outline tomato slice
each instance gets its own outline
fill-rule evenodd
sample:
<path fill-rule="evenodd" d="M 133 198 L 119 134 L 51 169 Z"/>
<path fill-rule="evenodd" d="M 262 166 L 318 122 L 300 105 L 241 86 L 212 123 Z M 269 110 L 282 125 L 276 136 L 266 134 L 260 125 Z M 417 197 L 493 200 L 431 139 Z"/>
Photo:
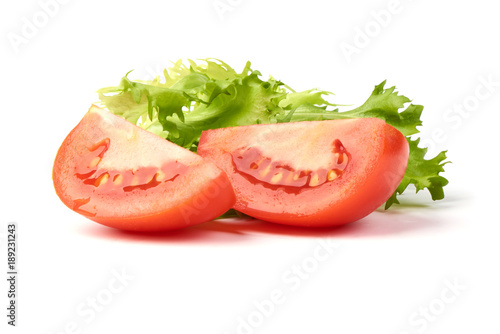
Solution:
<path fill-rule="evenodd" d="M 228 174 L 236 194 L 235 209 L 253 217 L 271 222 L 299 226 L 333 226 L 352 222 L 366 216 L 380 206 L 393 194 L 403 177 L 408 162 L 409 148 L 405 137 L 395 128 L 376 118 L 256 125 L 210 130 L 203 133 L 199 142 L 198 154 L 215 163 Z"/>
<path fill-rule="evenodd" d="M 230 182 L 226 174 L 210 162 L 206 162 L 203 158 L 160 137 L 146 131 L 121 118 L 93 105 L 89 111 L 65 139 L 58 151 L 53 168 L 53 180 L 56 192 L 65 205 L 88 218 L 102 224 L 120 229 L 140 231 L 154 231 L 175 229 L 208 221 L 224 213 L 234 204 L 235 198 Z"/>

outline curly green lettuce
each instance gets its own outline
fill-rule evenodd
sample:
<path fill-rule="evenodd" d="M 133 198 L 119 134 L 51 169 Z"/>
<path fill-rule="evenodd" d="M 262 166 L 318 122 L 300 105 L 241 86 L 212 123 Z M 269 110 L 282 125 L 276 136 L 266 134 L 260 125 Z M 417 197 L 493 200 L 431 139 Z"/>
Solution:
<path fill-rule="evenodd" d="M 110 111 L 143 128 L 196 153 L 201 132 L 210 129 L 256 124 L 377 117 L 382 119 L 403 133 L 407 138 L 410 148 L 408 167 L 402 181 L 395 192 L 386 203 L 385 209 L 398 202 L 397 196 L 401 194 L 412 184 L 417 192 L 424 189 L 428 190 L 433 200 L 445 198 L 443 188 L 448 182 L 440 173 L 444 171 L 446 152 L 441 152 L 432 159 L 424 159 L 427 149 L 418 147 L 419 139 L 411 139 L 420 132 L 417 128 L 422 126 L 421 115 L 424 106 L 411 104 L 411 100 L 405 96 L 398 94 L 394 87 L 385 88 L 385 81 L 377 85 L 366 101 L 360 106 L 351 110 L 339 111 L 340 105 L 329 102 L 325 97 L 333 93 L 315 89 L 298 92 L 281 82 L 271 77 L 266 81 L 262 80 L 260 72 L 251 69 L 251 63 L 247 62 L 242 72 L 238 73 L 226 63 L 216 59 L 207 59 L 198 63 L 188 59 L 187 65 L 179 59 L 170 69 L 165 69 L 162 76 L 150 81 L 133 81 L 128 78 L 129 72 L 121 80 L 119 85 L 98 90 L 100 102 Z"/>

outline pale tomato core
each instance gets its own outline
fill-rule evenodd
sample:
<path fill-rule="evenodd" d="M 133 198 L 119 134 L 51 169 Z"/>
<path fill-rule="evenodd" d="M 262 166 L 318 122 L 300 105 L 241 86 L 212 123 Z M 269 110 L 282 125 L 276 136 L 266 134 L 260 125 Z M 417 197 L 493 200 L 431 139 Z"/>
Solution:
<path fill-rule="evenodd" d="M 231 155 L 235 170 L 253 183 L 260 183 L 267 187 L 271 188 L 281 186 L 293 187 L 288 192 L 295 192 L 312 187 L 317 187 L 327 182 L 331 182 L 339 178 L 349 163 L 349 154 L 339 139 L 332 140 L 331 158 L 327 167 L 314 170 L 304 170 L 296 169 L 292 163 L 277 160 L 264 156 L 259 148 L 255 147 L 246 147 L 238 149 L 232 152 Z"/>

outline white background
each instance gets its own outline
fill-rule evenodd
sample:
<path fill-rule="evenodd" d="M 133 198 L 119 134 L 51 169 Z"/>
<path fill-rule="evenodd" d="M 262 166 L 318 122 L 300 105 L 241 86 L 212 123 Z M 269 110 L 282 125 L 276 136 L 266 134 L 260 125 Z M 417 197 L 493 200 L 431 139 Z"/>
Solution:
<path fill-rule="evenodd" d="M 221 333 L 499 333 L 499 246 L 497 145 L 500 101 L 499 42 L 500 23 L 494 1 L 402 1 L 393 6 L 389 0 L 365 1 L 212 1 L 72 1 L 47 9 L 52 16 L 43 15 L 43 1 L 27 0 L 0 4 L 1 39 L 0 86 L 1 96 L 1 266 L 6 273 L 5 229 L 8 222 L 18 222 L 19 241 L 18 328 L 6 326 L 7 286 L 4 278 L 0 284 L 1 328 L 13 333 Z M 385 79 L 418 104 L 424 105 L 422 136 L 434 153 L 446 149 L 452 164 L 447 164 L 445 176 L 450 180 L 444 201 L 432 202 L 427 192 L 402 197 L 404 204 L 385 213 L 380 210 L 355 223 L 336 229 L 304 230 L 254 222 L 210 223 L 168 234 L 141 235 L 119 232 L 93 223 L 66 208 L 54 193 L 51 180 L 52 163 L 60 143 L 96 99 L 95 89 L 116 84 L 125 73 L 135 68 L 135 76 L 147 79 L 178 58 L 220 58 L 241 71 L 247 59 L 266 76 L 270 74 L 298 90 L 316 87 L 335 92 L 334 102 L 360 104 L 368 97 L 374 86 Z M 339 246 L 314 267 L 311 257 L 322 242 Z M 290 271 L 294 265 L 307 267 L 308 277 L 299 278 Z M 275 290 L 283 292 L 281 303 L 270 306 L 268 300 Z M 348 58 L 340 47 L 349 44 L 358 50 Z M 90 311 L 89 301 L 97 297 L 100 311 Z M 115 274 L 124 271 L 127 282 L 114 281 Z M 40 25 L 30 35 L 26 22 Z M 12 43 L 13 36 L 25 38 L 19 46 Z M 364 41 L 359 32 L 368 29 L 369 36 Z M 483 80 L 491 80 L 495 84 L 485 87 Z M 464 114 L 446 110 L 465 110 Z M 268 308 L 260 311 L 256 303 Z"/>

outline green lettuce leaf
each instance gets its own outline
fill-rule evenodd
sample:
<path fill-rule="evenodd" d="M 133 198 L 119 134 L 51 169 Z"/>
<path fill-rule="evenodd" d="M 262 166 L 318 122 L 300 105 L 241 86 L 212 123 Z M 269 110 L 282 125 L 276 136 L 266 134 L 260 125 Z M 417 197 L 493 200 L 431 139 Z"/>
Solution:
<path fill-rule="evenodd" d="M 397 93 L 395 87 L 385 88 L 385 81 L 376 86 L 366 101 L 360 106 L 351 110 L 339 111 L 339 107 L 345 106 L 329 102 L 325 97 L 332 96 L 331 92 L 314 89 L 298 92 L 281 82 L 271 77 L 266 81 L 262 79 L 260 72 L 252 70 L 250 62 L 247 62 L 242 72 L 238 73 L 226 63 L 216 59 L 207 59 L 199 63 L 188 59 L 188 65 L 180 60 L 174 63 L 172 67 L 164 70 L 163 76 L 150 81 L 133 81 L 128 78 L 130 72 L 125 75 L 118 86 L 102 88 L 98 92 L 100 101 L 107 109 L 139 126 L 181 146 L 196 152 L 199 139 L 203 130 L 255 124 L 377 117 L 384 120 L 404 134 L 407 138 L 410 146 L 410 153 L 407 171 L 399 187 L 386 203 L 386 209 L 395 203 L 399 203 L 397 196 L 403 193 L 411 183 L 417 190 L 428 189 L 434 201 L 444 198 L 443 187 L 449 182 L 441 175 L 446 158 L 446 151 L 429 160 L 424 159 L 427 149 L 418 147 L 419 140 L 411 140 L 410 137 L 419 133 L 418 127 L 422 126 L 421 115 L 424 106 L 411 104 L 411 99 Z"/>
<path fill-rule="evenodd" d="M 446 162 L 446 151 L 441 152 L 433 158 L 428 160 L 424 158 L 427 152 L 427 148 L 422 148 L 418 147 L 420 139 L 411 140 L 411 139 L 407 137 L 410 149 L 409 163 L 403 179 L 395 192 L 385 204 L 385 209 L 388 209 L 394 203 L 400 204 L 397 198 L 397 194 L 402 194 L 411 183 L 415 186 L 416 192 L 427 188 L 431 196 L 432 200 L 440 200 L 444 198 L 444 194 L 443 187 L 448 184 L 448 180 L 445 178 L 439 175 L 439 173 L 444 172 L 444 165 L 450 162 Z"/>

